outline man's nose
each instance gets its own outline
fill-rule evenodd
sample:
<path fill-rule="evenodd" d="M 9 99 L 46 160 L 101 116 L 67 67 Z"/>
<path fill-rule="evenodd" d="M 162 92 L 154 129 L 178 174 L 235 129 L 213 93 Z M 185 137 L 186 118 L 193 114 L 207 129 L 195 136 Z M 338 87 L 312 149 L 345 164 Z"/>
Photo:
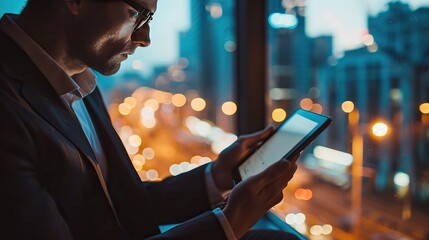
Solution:
<path fill-rule="evenodd" d="M 133 33 L 131 37 L 132 42 L 140 47 L 147 47 L 149 46 L 151 42 L 150 35 L 150 27 L 148 24 L 144 24 L 141 28 L 134 32 Z"/>

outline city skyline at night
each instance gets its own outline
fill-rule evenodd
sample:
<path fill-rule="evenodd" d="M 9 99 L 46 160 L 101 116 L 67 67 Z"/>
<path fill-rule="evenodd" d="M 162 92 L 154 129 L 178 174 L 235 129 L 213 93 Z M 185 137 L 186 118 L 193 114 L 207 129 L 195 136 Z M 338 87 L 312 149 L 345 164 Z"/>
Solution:
<path fill-rule="evenodd" d="M 358 47 L 360 43 L 362 33 L 366 28 L 366 24 L 367 14 L 375 14 L 379 11 L 385 10 L 388 2 L 393 0 L 372 1 L 368 0 L 363 1 L 357 0 L 353 1 L 333 0 L 324 1 L 316 0 L 306 0 L 307 22 L 307 32 L 309 36 L 314 37 L 322 35 L 334 35 L 334 51 L 339 54 L 346 50 Z M 152 43 L 150 47 L 142 49 L 138 49 L 135 54 L 125 61 L 122 68 L 119 73 L 120 74 L 130 70 L 136 70 L 135 65 L 139 66 L 137 69 L 141 75 L 147 77 L 151 76 L 153 69 L 158 65 L 163 65 L 170 64 L 176 61 L 179 55 L 179 32 L 186 31 L 191 27 L 190 10 L 190 0 L 176 0 L 177 5 L 173 8 L 171 8 L 169 1 L 162 0 L 158 2 L 158 10 L 151 25 L 151 29 Z M 25 0 L 17 0 L 11 1 L 7 0 L 0 3 L 0 14 L 7 12 L 16 13 L 20 12 L 25 3 Z M 423 6 L 429 5 L 429 0 L 407 0 L 406 3 L 410 5 L 412 9 Z M 296 0 L 288 0 L 293 3 Z"/>

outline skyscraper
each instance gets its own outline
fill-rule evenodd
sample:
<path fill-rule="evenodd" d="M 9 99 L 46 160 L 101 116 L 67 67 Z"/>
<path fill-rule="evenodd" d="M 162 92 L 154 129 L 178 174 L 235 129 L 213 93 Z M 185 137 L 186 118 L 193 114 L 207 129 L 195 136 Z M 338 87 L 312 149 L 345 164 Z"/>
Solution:
<path fill-rule="evenodd" d="M 221 104 L 226 101 L 234 100 L 234 71 L 235 32 L 234 21 L 234 2 L 227 0 L 210 1 L 208 0 L 191 0 L 191 27 L 189 31 L 181 33 L 180 40 L 180 56 L 189 60 L 189 66 L 186 70 L 188 86 L 198 91 L 203 98 L 207 100 L 208 104 L 208 118 L 213 121 L 216 121 Z"/>
<path fill-rule="evenodd" d="M 418 188 L 417 182 L 429 182 L 429 180 L 418 176 L 427 176 L 424 169 L 429 166 L 427 159 L 428 153 L 427 147 L 429 144 L 427 123 L 422 122 L 422 114 L 419 110 L 419 104 L 426 100 L 429 93 L 429 44 L 427 40 L 429 31 L 428 23 L 429 8 L 421 8 L 414 11 L 405 3 L 396 2 L 389 4 L 388 10 L 368 19 L 369 34 L 365 35 L 363 42 L 365 46 L 358 49 L 347 51 L 335 66 L 327 66 L 321 72 L 322 100 L 337 121 L 336 128 L 330 137 L 340 149 L 347 150 L 347 128 L 347 118 L 338 111 L 343 101 L 349 100 L 354 102 L 361 115 L 361 125 L 365 140 L 364 166 L 377 169 L 375 185 L 380 190 L 386 190 L 392 188 L 393 182 L 391 176 L 398 172 L 407 173 L 411 179 L 410 185 L 412 189 Z M 375 140 L 369 136 L 367 126 L 372 122 L 381 118 L 387 122 L 392 130 L 390 135 L 382 140 Z"/>

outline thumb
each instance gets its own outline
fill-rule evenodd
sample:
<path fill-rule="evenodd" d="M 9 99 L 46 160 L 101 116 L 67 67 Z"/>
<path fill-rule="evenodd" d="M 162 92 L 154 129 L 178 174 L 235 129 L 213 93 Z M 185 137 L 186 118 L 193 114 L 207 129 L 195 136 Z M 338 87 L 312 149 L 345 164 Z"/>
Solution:
<path fill-rule="evenodd" d="M 267 185 L 271 184 L 271 183 L 276 181 L 280 178 L 283 178 L 286 174 L 288 170 L 291 166 L 292 165 L 290 161 L 283 159 L 281 159 L 263 171 L 257 174 L 252 177 L 253 178 L 255 182 L 254 184 L 258 186 L 259 188 L 263 188 Z"/>

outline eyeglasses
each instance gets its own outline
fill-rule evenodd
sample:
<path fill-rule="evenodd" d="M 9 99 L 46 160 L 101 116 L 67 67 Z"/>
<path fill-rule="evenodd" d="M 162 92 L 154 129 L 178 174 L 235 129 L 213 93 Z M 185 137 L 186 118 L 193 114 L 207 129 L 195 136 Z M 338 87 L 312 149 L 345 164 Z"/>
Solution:
<path fill-rule="evenodd" d="M 136 10 L 138 11 L 137 19 L 136 22 L 136 26 L 134 30 L 134 32 L 139 30 L 143 25 L 150 22 L 153 18 L 154 17 L 152 17 L 154 13 L 137 3 L 133 0 L 122 0 Z"/>

